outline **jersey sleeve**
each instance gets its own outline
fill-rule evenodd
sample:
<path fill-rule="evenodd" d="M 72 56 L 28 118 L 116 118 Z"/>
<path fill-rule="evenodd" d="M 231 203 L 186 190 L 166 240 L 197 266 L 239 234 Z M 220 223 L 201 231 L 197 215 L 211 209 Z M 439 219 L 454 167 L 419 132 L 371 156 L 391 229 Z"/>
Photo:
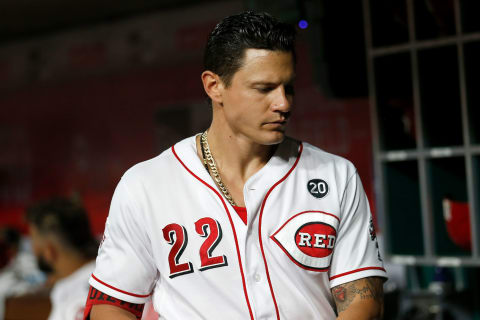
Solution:
<path fill-rule="evenodd" d="M 112 297 L 92 287 L 90 287 L 85 307 L 83 311 L 83 320 L 90 320 L 90 314 L 93 306 L 96 305 L 105 304 L 117 307 L 127 311 L 135 315 L 136 319 L 141 320 L 144 308 L 144 304 L 136 304 L 123 301 Z M 75 318 L 80 320 L 80 317 Z"/>
<path fill-rule="evenodd" d="M 145 303 L 152 292 L 157 275 L 157 270 L 152 256 L 150 244 L 142 208 L 130 193 L 124 176 L 118 185 L 114 193 L 102 240 L 97 257 L 95 270 L 89 280 L 91 286 L 108 295 L 127 302 L 139 304 Z"/>
<path fill-rule="evenodd" d="M 345 188 L 341 201 L 340 207 L 341 211 L 341 218 L 337 233 L 337 238 L 333 254 L 329 273 L 330 285 L 331 288 L 344 283 L 367 277 L 374 276 L 387 277 L 383 262 L 379 252 L 378 244 L 373 223 L 372 216 L 366 195 L 357 172 L 355 172 L 348 181 Z"/>

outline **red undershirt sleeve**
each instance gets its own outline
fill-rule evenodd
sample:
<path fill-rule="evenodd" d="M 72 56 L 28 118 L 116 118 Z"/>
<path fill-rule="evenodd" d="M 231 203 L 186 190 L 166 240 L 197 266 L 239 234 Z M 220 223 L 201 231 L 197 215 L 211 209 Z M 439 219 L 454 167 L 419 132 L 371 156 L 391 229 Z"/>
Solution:
<path fill-rule="evenodd" d="M 144 307 L 144 304 L 136 304 L 124 301 L 110 296 L 90 286 L 89 293 L 87 297 L 86 305 L 83 320 L 90 320 L 90 313 L 93 305 L 104 304 L 112 305 L 120 308 L 130 312 L 135 315 L 138 320 L 141 319 Z"/>

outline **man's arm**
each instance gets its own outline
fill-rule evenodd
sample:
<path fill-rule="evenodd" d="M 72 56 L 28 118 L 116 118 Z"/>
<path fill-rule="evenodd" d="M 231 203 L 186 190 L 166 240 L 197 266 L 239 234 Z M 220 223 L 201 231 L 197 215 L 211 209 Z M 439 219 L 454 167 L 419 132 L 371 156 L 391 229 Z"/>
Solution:
<path fill-rule="evenodd" d="M 124 301 L 104 293 L 91 286 L 89 292 L 86 303 L 84 314 L 84 320 L 127 320 L 131 319 L 134 320 L 141 319 L 144 307 L 144 304 L 137 304 Z"/>
<path fill-rule="evenodd" d="M 136 316 L 132 313 L 116 306 L 104 304 L 93 305 L 90 315 L 90 320 L 137 320 Z"/>
<path fill-rule="evenodd" d="M 338 316 L 337 320 L 375 320 L 383 318 L 383 285 L 384 279 L 380 277 L 367 277 L 340 285 L 333 288 L 331 290 L 337 309 Z"/>

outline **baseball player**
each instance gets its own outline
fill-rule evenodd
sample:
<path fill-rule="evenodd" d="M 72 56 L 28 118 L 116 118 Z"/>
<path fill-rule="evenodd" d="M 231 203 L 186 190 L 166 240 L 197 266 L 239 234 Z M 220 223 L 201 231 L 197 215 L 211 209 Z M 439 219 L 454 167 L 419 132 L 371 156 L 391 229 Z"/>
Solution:
<path fill-rule="evenodd" d="M 98 243 L 93 236 L 89 226 L 87 214 L 84 208 L 75 202 L 65 198 L 53 198 L 36 204 L 27 209 L 26 218 L 28 222 L 33 251 L 37 259 L 39 268 L 47 274 L 54 282 L 50 296 L 52 308 L 48 320 L 78 320 L 83 319 L 85 303 L 89 289 L 88 280 L 95 267 L 94 258 L 98 247 Z"/>
<path fill-rule="evenodd" d="M 336 319 L 380 319 L 383 310 L 382 285 L 386 275 L 378 249 L 369 206 L 356 169 L 349 161 L 284 135 L 292 106 L 295 72 L 294 29 L 264 13 L 245 12 L 224 19 L 210 33 L 205 52 L 205 69 L 201 77 L 205 91 L 210 98 L 213 114 L 211 126 L 204 132 L 179 142 L 153 159 L 137 164 L 126 172 L 115 190 L 95 268 L 90 280 L 91 287 L 85 315 L 91 319 L 140 319 L 143 304 L 151 295 L 160 319 Z"/>

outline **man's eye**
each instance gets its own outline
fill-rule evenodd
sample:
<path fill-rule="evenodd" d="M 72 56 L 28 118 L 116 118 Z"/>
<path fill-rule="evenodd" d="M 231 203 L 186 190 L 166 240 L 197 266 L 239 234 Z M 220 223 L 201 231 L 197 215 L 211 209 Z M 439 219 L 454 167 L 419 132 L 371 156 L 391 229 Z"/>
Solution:
<path fill-rule="evenodd" d="M 262 93 L 267 93 L 271 91 L 273 89 L 270 87 L 261 87 L 256 89 L 258 90 L 258 91 Z"/>

